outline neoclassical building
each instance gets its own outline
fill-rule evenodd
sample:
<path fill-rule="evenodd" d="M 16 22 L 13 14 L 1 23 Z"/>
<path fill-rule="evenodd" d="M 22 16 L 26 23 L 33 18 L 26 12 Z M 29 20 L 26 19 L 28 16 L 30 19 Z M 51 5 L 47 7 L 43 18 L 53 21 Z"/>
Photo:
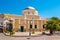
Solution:
<path fill-rule="evenodd" d="M 16 31 L 25 32 L 29 31 L 31 28 L 31 30 L 40 31 L 43 29 L 43 24 L 46 24 L 47 18 L 42 18 L 38 15 L 38 11 L 34 8 L 32 7 L 28 7 L 23 10 L 22 11 L 22 15 L 21 16 L 12 14 L 4 14 L 4 21 L 3 26 L 8 27 L 8 23 L 10 23 L 10 19 L 13 26 L 13 29 Z"/>

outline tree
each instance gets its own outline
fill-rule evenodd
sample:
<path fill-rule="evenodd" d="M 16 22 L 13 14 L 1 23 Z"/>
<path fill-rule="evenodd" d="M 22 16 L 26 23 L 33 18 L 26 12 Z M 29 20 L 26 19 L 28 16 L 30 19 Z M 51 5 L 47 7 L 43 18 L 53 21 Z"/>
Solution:
<path fill-rule="evenodd" d="M 56 33 L 54 32 L 59 29 L 59 25 L 60 21 L 59 23 L 59 18 L 55 17 L 51 17 L 53 18 L 50 18 L 47 22 L 45 29 L 48 30 L 50 30 L 50 34 Z"/>

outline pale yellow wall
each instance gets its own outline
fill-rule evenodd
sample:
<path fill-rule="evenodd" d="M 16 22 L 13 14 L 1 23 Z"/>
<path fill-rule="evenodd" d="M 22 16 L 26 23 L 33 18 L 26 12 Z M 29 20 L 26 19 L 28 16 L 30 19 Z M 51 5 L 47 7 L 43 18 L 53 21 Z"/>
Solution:
<path fill-rule="evenodd" d="M 26 21 L 26 26 L 25 24 L 26 27 L 27 32 L 29 28 L 28 21 Z"/>
<path fill-rule="evenodd" d="M 38 21 L 38 29 L 41 30 L 41 27 L 42 23 L 41 22 L 43 21 Z"/>
<path fill-rule="evenodd" d="M 31 14 L 33 14 L 31 13 L 36 11 L 34 10 L 23 10 L 23 14 L 26 14 L 24 13 L 28 14 L 28 12 Z"/>
<path fill-rule="evenodd" d="M 17 19 L 15 19 L 15 28 L 18 28 L 19 26 L 19 20 Z"/>
<path fill-rule="evenodd" d="M 7 14 L 7 15 L 5 15 L 6 18 L 12 18 L 15 19 L 13 20 L 14 23 L 16 24 L 13 25 L 14 29 L 20 29 L 20 26 L 23 25 L 24 22 L 24 16 L 16 16 L 16 15 L 11 15 L 11 14 L 10 15 Z M 37 29 L 39 29 L 39 30 L 43 27 L 41 27 L 41 21 L 38 21 L 38 22 L 37 21 L 34 21 L 34 26 L 35 24 L 39 24 L 37 25 Z M 29 31 L 29 24 L 28 24 L 28 21 L 26 20 L 26 25 L 25 26 L 26 29 L 25 30 Z M 31 19 L 32 20 L 32 15 L 26 15 L 26 17 L 27 19 Z M 34 15 L 34 18 L 35 20 L 40 19 L 40 17 L 36 15 Z M 20 19 L 20 20 L 19 20 Z M 15 21 L 14 20 L 15 20 Z"/>
<path fill-rule="evenodd" d="M 23 16 L 24 14 L 29 15 L 33 15 L 31 14 L 38 15 L 38 11 L 37 10 L 29 9 L 25 9 L 27 10 L 23 10 L 22 12 Z"/>

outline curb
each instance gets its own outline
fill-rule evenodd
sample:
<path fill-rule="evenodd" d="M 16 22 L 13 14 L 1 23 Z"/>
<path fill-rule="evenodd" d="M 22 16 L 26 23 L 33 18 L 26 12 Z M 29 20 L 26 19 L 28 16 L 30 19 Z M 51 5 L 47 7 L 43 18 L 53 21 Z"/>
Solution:
<path fill-rule="evenodd" d="M 39 37 L 44 35 L 40 35 L 30 36 L 23 36 L 11 35 L 12 36 L 5 34 L 7 33 L 2 33 L 6 36 L 15 37 Z M 54 37 L 53 34 L 52 37 Z"/>
<path fill-rule="evenodd" d="M 23 36 L 11 35 L 12 38 L 13 37 L 38 37 L 43 35 L 39 35 L 31 36 Z M 2 33 L 6 36 L 10 36 L 10 35 L 5 34 L 7 33 Z"/>
<path fill-rule="evenodd" d="M 40 37 L 38 36 L 11 36 L 14 37 Z"/>

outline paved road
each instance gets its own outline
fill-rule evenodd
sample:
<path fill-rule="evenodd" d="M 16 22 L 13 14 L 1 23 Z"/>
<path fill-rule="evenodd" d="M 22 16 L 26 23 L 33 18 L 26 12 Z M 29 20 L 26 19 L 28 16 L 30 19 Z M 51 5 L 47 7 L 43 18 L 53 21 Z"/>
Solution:
<path fill-rule="evenodd" d="M 56 40 L 60 40 L 60 36 L 48 36 L 44 35 L 39 37 L 14 37 L 6 36 L 1 33 L 0 34 L 0 40 Z M 31 39 L 29 39 L 29 38 L 30 38 Z"/>

